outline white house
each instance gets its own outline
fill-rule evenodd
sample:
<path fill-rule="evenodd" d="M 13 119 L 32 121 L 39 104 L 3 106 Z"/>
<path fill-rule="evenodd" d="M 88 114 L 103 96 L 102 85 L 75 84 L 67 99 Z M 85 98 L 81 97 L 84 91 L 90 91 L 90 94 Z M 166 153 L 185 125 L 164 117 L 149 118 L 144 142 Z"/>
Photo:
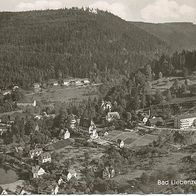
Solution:
<path fill-rule="evenodd" d="M 33 178 L 38 178 L 45 174 L 46 173 L 44 169 L 39 167 L 40 166 L 33 166 L 32 169 Z"/>
<path fill-rule="evenodd" d="M 67 130 L 64 134 L 64 140 L 71 138 L 70 137 L 70 132 Z"/>
<path fill-rule="evenodd" d="M 40 88 L 40 84 L 38 83 L 34 83 L 33 86 L 35 88 Z"/>
<path fill-rule="evenodd" d="M 91 84 L 90 83 L 89 79 L 85 78 L 83 81 L 85 85 Z"/>
<path fill-rule="evenodd" d="M 114 166 L 109 166 L 111 167 L 105 167 L 102 174 L 102 177 L 105 179 L 113 178 L 115 175 L 115 171 L 113 167 Z"/>
<path fill-rule="evenodd" d="M 174 120 L 174 126 L 175 128 L 184 130 L 186 129 L 193 128 L 195 129 L 196 113 L 192 113 L 194 114 L 181 115 L 177 116 Z"/>
<path fill-rule="evenodd" d="M 119 143 L 119 147 L 121 148 L 125 147 L 123 146 L 125 145 L 123 140 Z"/>
<path fill-rule="evenodd" d="M 79 80 L 78 80 L 75 82 L 76 86 L 82 86 L 84 84 Z"/>
<path fill-rule="evenodd" d="M 74 169 L 70 169 L 68 172 L 67 177 L 67 181 L 70 181 L 73 177 L 77 178 L 77 174 L 75 170 Z"/>
<path fill-rule="evenodd" d="M 0 126 L 0 134 L 1 136 L 8 131 L 8 128 L 3 126 Z"/>
<path fill-rule="evenodd" d="M 17 86 L 14 86 L 12 89 L 15 91 L 16 90 L 20 88 Z"/>
<path fill-rule="evenodd" d="M 94 129 L 95 131 L 96 127 L 96 126 L 92 120 L 91 123 L 91 124 L 89 128 L 89 134 L 92 134 L 93 132 Z"/>
<path fill-rule="evenodd" d="M 66 80 L 64 80 L 63 83 L 64 86 L 69 86 L 70 84 L 70 82 Z"/>
<path fill-rule="evenodd" d="M 58 185 L 62 185 L 60 184 L 65 183 L 63 179 L 62 178 L 61 176 L 58 181 Z"/>
<path fill-rule="evenodd" d="M 51 194 L 53 195 L 57 195 L 59 191 L 59 186 L 57 184 L 54 188 L 53 190 L 52 188 Z"/>
<path fill-rule="evenodd" d="M 8 192 L 6 190 L 2 189 L 1 191 L 0 189 L 0 195 L 8 195 Z"/>
<path fill-rule="evenodd" d="M 37 103 L 35 99 L 33 102 L 30 102 L 18 103 L 17 104 L 18 107 L 25 107 L 29 106 L 36 107 Z"/>
<path fill-rule="evenodd" d="M 3 96 L 9 95 L 13 92 L 10 90 L 6 90 L 8 91 L 3 92 Z"/>
<path fill-rule="evenodd" d="M 92 132 L 92 134 L 90 136 L 91 139 L 94 140 L 99 138 L 99 136 L 95 128 Z"/>

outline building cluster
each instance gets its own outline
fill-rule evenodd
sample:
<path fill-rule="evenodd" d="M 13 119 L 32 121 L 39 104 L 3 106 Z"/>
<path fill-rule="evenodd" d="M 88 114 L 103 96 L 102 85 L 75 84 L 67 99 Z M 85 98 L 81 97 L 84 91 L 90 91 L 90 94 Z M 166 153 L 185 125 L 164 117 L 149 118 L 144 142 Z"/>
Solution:
<path fill-rule="evenodd" d="M 60 86 L 71 87 L 78 87 L 83 86 L 90 85 L 91 82 L 90 81 L 88 78 L 82 78 L 84 79 L 76 78 L 72 78 L 70 79 L 65 79 L 59 80 L 59 81 L 55 79 L 51 79 L 47 82 L 43 84 L 39 83 L 35 83 L 33 84 L 34 92 L 37 93 L 41 91 L 39 90 L 41 90 L 43 86 L 54 87 Z"/>
<path fill-rule="evenodd" d="M 18 87 L 20 86 L 16 86 L 16 85 L 11 88 L 12 89 L 0 90 L 0 91 L 3 96 L 11 95 L 13 91 L 15 91 L 20 88 Z"/>
<path fill-rule="evenodd" d="M 188 129 L 196 129 L 196 115 L 195 113 L 193 114 L 189 114 L 176 116 L 174 120 L 174 127 L 177 129 L 185 130 Z"/>

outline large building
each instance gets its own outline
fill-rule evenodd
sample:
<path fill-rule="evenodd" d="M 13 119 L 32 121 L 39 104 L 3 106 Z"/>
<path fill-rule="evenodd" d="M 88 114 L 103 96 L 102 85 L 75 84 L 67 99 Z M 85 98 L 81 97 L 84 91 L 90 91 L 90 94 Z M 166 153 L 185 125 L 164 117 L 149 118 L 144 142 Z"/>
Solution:
<path fill-rule="evenodd" d="M 177 116 L 174 120 L 174 126 L 176 129 L 180 129 L 184 130 L 185 129 L 190 129 L 188 128 L 192 129 L 196 128 L 196 113 L 192 114 L 182 115 Z"/>
<path fill-rule="evenodd" d="M 90 84 L 90 80 L 87 78 L 82 79 L 78 78 L 70 78 L 68 79 L 64 79 L 62 85 L 67 86 L 78 86 L 89 85 Z"/>

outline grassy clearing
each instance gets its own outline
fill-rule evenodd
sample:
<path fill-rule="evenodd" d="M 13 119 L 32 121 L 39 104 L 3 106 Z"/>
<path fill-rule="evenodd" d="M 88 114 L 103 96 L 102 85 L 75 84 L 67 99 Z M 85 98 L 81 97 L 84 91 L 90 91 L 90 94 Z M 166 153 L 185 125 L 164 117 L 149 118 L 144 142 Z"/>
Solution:
<path fill-rule="evenodd" d="M 53 102 L 67 102 L 67 103 L 72 101 L 79 102 L 88 99 L 89 97 L 93 99 L 93 98 L 97 97 L 98 92 L 97 91 L 97 87 L 93 86 L 90 86 L 86 87 L 75 87 L 71 88 L 61 87 L 53 87 L 48 89 L 44 89 L 42 92 L 35 94 L 31 94 L 27 95 L 28 98 L 32 100 L 42 101 Z"/>

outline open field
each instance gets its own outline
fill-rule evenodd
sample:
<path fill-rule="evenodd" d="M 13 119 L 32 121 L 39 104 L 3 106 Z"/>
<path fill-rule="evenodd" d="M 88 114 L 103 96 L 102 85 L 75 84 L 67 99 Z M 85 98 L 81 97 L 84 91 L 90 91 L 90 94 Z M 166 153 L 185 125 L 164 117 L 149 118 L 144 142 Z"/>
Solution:
<path fill-rule="evenodd" d="M 141 146 L 146 146 L 153 142 L 153 141 L 157 140 L 158 137 L 155 135 L 145 134 L 147 135 L 142 136 L 138 134 L 135 132 L 128 132 L 116 131 L 112 131 L 108 136 L 104 136 L 103 139 L 114 142 L 117 142 L 118 139 L 123 140 L 125 142 L 125 146 L 128 148 L 136 147 Z"/>
<path fill-rule="evenodd" d="M 44 101 L 49 102 L 67 102 L 67 103 L 72 101 L 79 102 L 88 99 L 89 97 L 93 99 L 93 98 L 97 97 L 97 86 L 87 86 L 85 87 L 74 87 L 70 88 L 62 87 L 53 87 L 48 89 L 44 89 L 42 92 L 34 94 L 35 93 L 28 94 L 26 95 L 28 100 Z"/>

